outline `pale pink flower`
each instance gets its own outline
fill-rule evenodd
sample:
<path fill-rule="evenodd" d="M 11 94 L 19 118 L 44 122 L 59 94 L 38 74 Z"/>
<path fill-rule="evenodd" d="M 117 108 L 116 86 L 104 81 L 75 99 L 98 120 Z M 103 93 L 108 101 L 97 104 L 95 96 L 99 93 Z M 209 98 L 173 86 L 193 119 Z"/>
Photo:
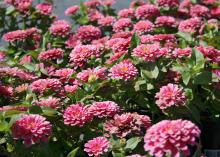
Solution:
<path fill-rule="evenodd" d="M 55 49 L 52 49 L 45 51 L 40 52 L 39 56 L 38 54 L 38 59 L 41 60 L 50 60 L 62 58 L 63 56 L 64 51 L 62 49 L 58 48 L 53 48 Z"/>
<path fill-rule="evenodd" d="M 157 6 L 149 4 L 145 4 L 147 5 L 140 6 L 136 9 L 135 16 L 139 19 L 151 19 L 159 15 L 159 10 Z"/>
<path fill-rule="evenodd" d="M 113 79 L 122 79 L 126 81 L 134 79 L 138 74 L 138 70 L 137 69 L 130 60 L 125 60 L 121 62 L 120 63 L 113 66 L 109 71 L 110 72 L 109 76 Z"/>
<path fill-rule="evenodd" d="M 39 79 L 35 81 L 30 85 L 30 89 L 34 92 L 40 93 L 42 94 L 48 90 L 51 90 L 55 92 L 60 92 L 61 90 L 61 86 L 62 86 L 61 82 L 57 79 Z"/>
<path fill-rule="evenodd" d="M 98 20 L 98 24 L 101 26 L 112 26 L 116 20 L 114 16 L 108 16 L 104 17 Z"/>
<path fill-rule="evenodd" d="M 193 17 L 207 17 L 208 16 L 210 11 L 208 10 L 210 9 L 205 6 L 198 4 L 195 5 L 190 8 L 190 15 Z"/>
<path fill-rule="evenodd" d="M 70 54 L 70 62 L 71 62 L 77 66 L 81 67 L 93 56 L 99 57 L 97 56 L 99 56 L 101 52 L 100 51 L 100 47 L 96 45 L 79 45 L 75 47 Z"/>
<path fill-rule="evenodd" d="M 176 27 L 177 25 L 176 19 L 174 17 L 170 16 L 161 16 L 157 17 L 155 22 L 156 26 L 160 27 L 165 26 L 172 27 Z"/>
<path fill-rule="evenodd" d="M 41 3 L 37 5 L 36 8 L 41 14 L 46 15 L 50 15 L 52 12 L 53 7 L 52 4 L 46 3 Z"/>
<path fill-rule="evenodd" d="M 45 98 L 43 99 L 38 100 L 40 101 L 36 101 L 35 100 L 34 105 L 47 107 L 55 109 L 60 107 L 62 105 L 59 98 L 56 98 L 51 96 L 46 99 Z"/>
<path fill-rule="evenodd" d="M 15 88 L 15 91 L 18 93 L 26 92 L 29 88 L 29 85 L 27 84 L 22 84 L 20 85 Z"/>
<path fill-rule="evenodd" d="M 77 126 L 81 127 L 87 122 L 88 122 L 92 121 L 93 117 L 91 113 L 88 110 L 88 106 L 84 106 L 83 104 L 77 103 L 79 104 L 75 104 L 68 107 L 64 112 L 63 116 L 64 120 L 64 124 L 72 126 Z"/>
<path fill-rule="evenodd" d="M 100 0 L 89 0 L 85 2 L 84 1 L 84 5 L 88 7 L 97 7 L 102 5 L 102 1 Z"/>
<path fill-rule="evenodd" d="M 132 27 L 133 26 L 132 22 L 130 18 L 122 18 L 120 19 L 114 23 L 113 28 L 114 32 L 118 32 L 123 31 Z"/>
<path fill-rule="evenodd" d="M 93 81 L 98 79 L 102 80 L 106 80 L 107 79 L 106 75 L 105 71 L 106 73 L 106 68 L 96 67 L 96 68 L 84 70 L 77 74 L 76 78 L 77 76 L 77 80 L 78 79 L 82 81 L 87 83 L 88 82 L 93 82 Z"/>
<path fill-rule="evenodd" d="M 77 13 L 79 11 L 80 7 L 77 5 L 73 5 L 75 6 L 72 6 L 66 9 L 65 11 L 65 15 L 73 15 Z"/>
<path fill-rule="evenodd" d="M 179 5 L 179 0 L 156 0 L 157 5 L 161 7 L 178 7 Z"/>
<path fill-rule="evenodd" d="M 89 112 L 95 116 L 97 116 L 99 118 L 113 117 L 114 115 L 120 111 L 120 107 L 115 102 L 109 101 L 105 101 L 101 102 L 96 102 L 92 104 L 89 108 Z"/>
<path fill-rule="evenodd" d="M 71 30 L 71 24 L 68 22 L 64 20 L 58 20 L 54 22 L 53 22 L 49 29 L 50 33 L 54 35 L 55 36 L 65 37 L 70 34 Z"/>
<path fill-rule="evenodd" d="M 135 14 L 134 9 L 133 8 L 129 8 L 127 9 L 123 9 L 118 12 L 118 16 L 121 18 L 133 18 Z"/>
<path fill-rule="evenodd" d="M 84 146 L 84 148 L 85 146 L 84 151 L 88 153 L 89 156 L 99 157 L 106 152 L 108 152 L 108 148 L 110 147 L 110 143 L 107 138 L 103 137 L 95 137 L 97 138 L 93 138 L 93 139 L 88 141 Z"/>
<path fill-rule="evenodd" d="M 179 48 L 174 49 L 174 51 L 172 53 L 172 57 L 178 58 L 187 57 L 191 55 L 192 51 L 192 49 L 188 47 L 183 49 Z"/>
<path fill-rule="evenodd" d="M 66 68 L 61 68 L 63 69 L 56 70 L 53 75 L 54 76 L 59 77 L 60 81 L 63 82 L 67 82 L 71 80 L 71 78 L 70 78 L 75 72 L 75 70 L 74 69 Z"/>
<path fill-rule="evenodd" d="M 36 143 L 43 142 L 47 142 L 49 137 L 51 134 L 52 130 L 52 126 L 49 121 L 46 121 L 46 118 L 39 115 L 29 114 L 31 115 L 24 115 L 18 120 L 13 124 L 12 129 L 12 135 L 14 139 L 19 140 L 17 139 L 21 139 L 23 140 L 25 145 L 28 146 L 29 146 Z"/>
<path fill-rule="evenodd" d="M 157 93 L 156 94 L 155 98 L 157 99 L 156 102 L 156 103 L 161 110 L 163 110 L 173 106 L 179 107 L 185 105 L 185 103 L 187 99 L 184 92 L 182 88 L 178 87 L 178 85 L 169 83 L 168 85 L 161 87 L 159 92 Z"/>
<path fill-rule="evenodd" d="M 78 85 L 65 85 L 64 88 L 65 92 L 73 94 L 73 93 L 77 92 L 78 89 Z"/>
<path fill-rule="evenodd" d="M 201 27 L 202 23 L 201 19 L 197 17 L 192 17 L 194 18 L 187 19 L 183 21 L 180 22 L 178 29 L 179 31 L 189 33 L 194 33 Z"/>
<path fill-rule="evenodd" d="M 86 25 L 88 26 L 81 26 L 77 29 L 77 33 L 76 34 L 80 40 L 81 39 L 83 41 L 91 41 L 97 39 L 99 39 L 102 35 L 102 34 L 101 30 L 97 27 L 90 25 Z"/>
<path fill-rule="evenodd" d="M 179 119 L 177 120 L 163 120 L 149 128 L 144 138 L 145 143 L 144 147 L 146 151 L 148 151 L 150 155 L 157 157 L 162 157 L 168 155 L 175 157 L 179 157 L 180 155 L 180 151 L 182 151 L 184 155 L 188 156 L 189 154 L 190 156 L 190 151 L 189 146 L 192 146 L 196 144 L 196 140 L 200 135 L 201 131 L 200 130 L 196 125 L 191 122 L 187 120 L 183 120 Z"/>
<path fill-rule="evenodd" d="M 143 34 L 147 32 L 152 32 L 153 30 L 154 25 L 151 21 L 145 20 L 144 21 L 140 21 L 135 24 L 134 27 L 134 31 L 135 31 L 139 34 Z"/>

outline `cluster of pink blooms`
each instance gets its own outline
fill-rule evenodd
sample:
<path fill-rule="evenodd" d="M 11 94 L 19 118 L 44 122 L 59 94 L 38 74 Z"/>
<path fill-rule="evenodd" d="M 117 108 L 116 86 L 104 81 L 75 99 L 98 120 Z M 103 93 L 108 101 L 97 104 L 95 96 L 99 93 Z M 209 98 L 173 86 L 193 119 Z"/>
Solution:
<path fill-rule="evenodd" d="M 6 33 L 7 34 L 4 34 L 2 38 L 6 41 L 12 42 L 16 41 L 20 41 L 24 40 L 28 38 L 30 38 L 37 34 L 39 34 L 40 31 L 37 28 L 33 27 L 34 28 L 30 28 L 25 30 L 18 30 Z"/>
<path fill-rule="evenodd" d="M 39 54 L 38 59 L 41 60 L 49 60 L 62 58 L 63 54 L 64 53 L 62 49 L 58 48 L 53 48 L 55 49 L 46 50 L 48 51 L 43 51 Z"/>
<path fill-rule="evenodd" d="M 157 93 L 156 94 L 155 98 L 157 98 L 156 103 L 157 104 L 159 108 L 163 110 L 172 106 L 182 106 L 184 105 L 186 101 L 186 97 L 184 93 L 183 89 L 179 88 L 178 85 L 169 83 L 171 84 L 169 84 L 160 88 L 160 91 Z"/>
<path fill-rule="evenodd" d="M 72 6 L 66 9 L 65 12 L 66 15 L 73 15 L 81 8 L 77 5 L 73 5 L 75 6 Z"/>
<path fill-rule="evenodd" d="M 118 12 L 118 16 L 121 18 L 133 18 L 134 17 L 134 13 L 135 13 L 133 8 L 128 8 L 130 9 L 123 9 Z"/>
<path fill-rule="evenodd" d="M 85 146 L 84 151 L 88 153 L 89 156 L 99 157 L 106 152 L 108 152 L 109 146 L 110 148 L 110 143 L 107 138 L 103 137 L 97 137 L 93 139 L 88 141 L 84 146 L 84 148 Z"/>
<path fill-rule="evenodd" d="M 158 18 L 157 16 L 155 23 L 157 27 L 167 26 L 170 27 L 176 27 L 177 25 L 176 19 L 174 17 L 170 16 L 159 16 Z"/>
<path fill-rule="evenodd" d="M 112 26 L 116 20 L 115 17 L 111 16 L 107 16 L 105 17 L 104 17 L 98 20 L 98 24 L 101 26 Z"/>
<path fill-rule="evenodd" d="M 172 51 L 172 56 L 176 58 L 178 58 L 187 57 L 191 55 L 192 51 L 192 49 L 188 47 L 183 49 L 179 48 L 174 49 L 173 53 Z"/>
<path fill-rule="evenodd" d="M 52 75 L 59 78 L 61 82 L 70 82 L 73 80 L 70 78 L 75 72 L 75 70 L 73 69 L 68 68 L 64 68 L 62 69 L 56 70 Z"/>
<path fill-rule="evenodd" d="M 133 23 L 132 25 L 132 22 L 130 18 L 122 18 L 120 19 L 114 23 L 113 28 L 114 32 L 118 32 L 123 31 L 132 27 Z"/>
<path fill-rule="evenodd" d="M 13 93 L 13 88 L 9 86 L 6 86 L 0 85 L 0 94 L 3 96 L 8 97 L 12 97 L 14 92 Z"/>
<path fill-rule="evenodd" d="M 161 7 L 177 7 L 179 4 L 179 0 L 156 0 L 157 5 Z"/>
<path fill-rule="evenodd" d="M 128 81 L 126 80 L 131 80 L 135 78 L 138 74 L 138 70 L 137 69 L 130 60 L 125 60 L 121 62 L 120 63 L 115 65 L 109 70 L 110 72 L 109 76 L 113 79 L 122 79 Z"/>
<path fill-rule="evenodd" d="M 190 155 L 190 151 L 189 147 L 191 144 L 191 146 L 196 144 L 196 140 L 200 135 L 200 131 L 198 127 L 194 124 L 191 122 L 187 120 L 183 120 L 179 119 L 180 120 L 164 120 L 154 125 L 148 129 L 146 134 L 144 138 L 145 143 L 144 147 L 146 151 L 148 151 L 150 155 L 152 155 L 156 157 L 162 157 L 167 155 L 174 156 L 180 156 L 180 151 L 182 151 L 184 155 Z"/>
<path fill-rule="evenodd" d="M 32 1 L 34 0 L 4 0 L 5 2 L 9 4 L 14 6 L 15 8 L 21 12 L 27 12 L 31 6 L 32 5 Z"/>
<path fill-rule="evenodd" d="M 134 27 L 134 32 L 135 30 L 138 34 L 142 34 L 143 32 L 143 34 L 147 32 L 152 32 L 153 31 L 153 27 L 154 27 L 153 23 L 147 20 L 143 20 L 145 21 L 140 21 L 135 24 Z"/>
<path fill-rule="evenodd" d="M 53 6 L 51 4 L 47 3 L 41 3 L 37 5 L 36 4 L 36 9 L 39 10 L 40 13 L 44 15 L 50 15 L 52 12 Z"/>
<path fill-rule="evenodd" d="M 64 20 L 58 20 L 54 22 L 49 29 L 50 33 L 54 35 L 55 36 L 66 37 L 68 34 L 69 36 L 69 34 L 71 30 L 71 24 L 68 22 Z"/>
<path fill-rule="evenodd" d="M 130 134 L 139 135 L 143 134 L 151 125 L 151 121 L 149 117 L 145 115 L 140 115 L 136 113 L 124 113 L 120 115 L 116 114 L 113 118 L 113 119 L 108 121 L 104 124 L 104 128 L 108 135 L 115 135 L 119 137 L 125 137 Z"/>
<path fill-rule="evenodd" d="M 29 146 L 33 144 L 38 143 L 41 141 L 46 142 L 48 141 L 48 137 L 51 135 L 52 131 L 52 126 L 49 121 L 46 121 L 46 118 L 43 117 L 39 115 L 34 115 L 30 114 L 32 115 L 24 115 L 18 120 L 13 124 L 12 129 L 12 134 L 14 139 L 21 139 L 23 140 L 25 145 Z"/>
<path fill-rule="evenodd" d="M 51 108 L 55 109 L 61 106 L 60 99 L 58 98 L 52 97 L 50 96 L 49 98 L 45 99 L 40 99 L 39 101 L 35 101 L 34 104 L 38 106 L 42 106 Z"/>
<path fill-rule="evenodd" d="M 202 23 L 201 19 L 197 17 L 195 17 L 193 18 L 187 19 L 183 21 L 180 22 L 179 27 L 178 26 L 179 31 L 189 33 L 194 33 L 201 27 Z"/>
<path fill-rule="evenodd" d="M 102 34 L 101 30 L 97 27 L 91 26 L 93 25 L 89 25 L 87 26 L 81 26 L 78 28 L 76 33 L 78 38 L 83 41 L 89 41 L 93 40 L 98 39 L 100 38 Z"/>
<path fill-rule="evenodd" d="M 157 6 L 149 4 L 145 4 L 147 5 L 140 6 L 136 9 L 135 16 L 139 19 L 151 19 L 159 15 L 159 10 Z"/>

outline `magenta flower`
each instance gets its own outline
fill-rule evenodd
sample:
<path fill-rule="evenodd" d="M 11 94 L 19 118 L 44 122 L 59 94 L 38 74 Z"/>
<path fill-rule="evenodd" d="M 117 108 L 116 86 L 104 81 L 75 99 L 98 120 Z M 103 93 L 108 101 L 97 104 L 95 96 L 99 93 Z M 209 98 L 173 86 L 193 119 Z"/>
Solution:
<path fill-rule="evenodd" d="M 122 18 L 120 19 L 114 23 L 113 28 L 114 32 L 118 32 L 123 31 L 132 27 L 133 26 L 132 22 L 130 18 Z"/>
<path fill-rule="evenodd" d="M 179 5 L 179 0 L 156 0 L 157 5 L 161 7 L 178 7 Z"/>
<path fill-rule="evenodd" d="M 53 75 L 54 76 L 59 77 L 59 78 L 61 82 L 65 82 L 72 81 L 72 79 L 70 78 L 75 72 L 75 70 L 73 69 L 68 68 L 64 68 L 62 69 L 56 70 Z"/>
<path fill-rule="evenodd" d="M 38 59 L 41 60 L 50 60 L 62 58 L 63 56 L 64 51 L 62 49 L 58 48 L 53 48 L 55 49 L 46 50 L 48 51 L 43 51 L 39 54 Z"/>
<path fill-rule="evenodd" d="M 41 3 L 37 5 L 36 8 L 41 14 L 46 15 L 50 15 L 52 12 L 53 7 L 52 4 L 46 3 Z"/>
<path fill-rule="evenodd" d="M 121 18 L 133 18 L 135 14 L 134 9 L 133 8 L 129 8 L 127 9 L 123 9 L 118 12 L 118 16 Z"/>
<path fill-rule="evenodd" d="M 185 57 L 189 57 L 191 55 L 192 51 L 192 49 L 188 47 L 183 49 L 179 48 L 174 49 L 174 51 L 172 53 L 172 57 L 179 58 Z"/>
<path fill-rule="evenodd" d="M 183 120 L 179 119 L 180 120 L 164 120 L 154 125 L 148 129 L 144 139 L 145 142 L 144 149 L 149 152 L 150 155 L 157 157 L 162 157 L 169 154 L 171 156 L 176 157 L 180 156 L 179 152 L 182 151 L 186 156 L 190 155 L 190 151 L 189 148 L 190 144 L 192 146 L 196 144 L 196 140 L 200 135 L 200 131 L 198 127 L 194 124 L 191 122 L 187 120 Z"/>
<path fill-rule="evenodd" d="M 159 92 L 157 93 L 156 94 L 155 98 L 157 98 L 156 103 L 161 110 L 163 110 L 172 106 L 178 106 L 176 107 L 182 106 L 184 105 L 186 101 L 186 97 L 182 88 L 179 88 L 178 85 L 173 84 L 169 83 L 168 85 L 161 87 Z"/>
<path fill-rule="evenodd" d="M 8 97 L 12 97 L 14 93 L 13 90 L 13 88 L 9 86 L 0 85 L 0 94 L 3 96 Z"/>
<path fill-rule="evenodd" d="M 113 24 L 116 20 L 114 16 L 107 16 L 105 17 L 104 17 L 98 20 L 98 24 L 101 26 L 112 26 Z"/>
<path fill-rule="evenodd" d="M 154 24 L 151 22 L 147 20 L 143 20 L 145 21 L 140 21 L 135 24 L 134 27 L 134 31 L 135 31 L 139 34 L 143 34 L 147 32 L 152 32 L 153 30 Z"/>
<path fill-rule="evenodd" d="M 201 19 L 197 17 L 192 17 L 194 18 L 187 19 L 183 21 L 180 22 L 179 27 L 178 26 L 179 31 L 189 33 L 194 33 L 201 27 L 202 23 Z"/>
<path fill-rule="evenodd" d="M 64 124 L 72 126 L 77 126 L 81 127 L 87 122 L 88 122 L 92 121 L 93 117 L 91 113 L 88 110 L 88 106 L 83 106 L 83 104 L 77 103 L 79 104 L 75 104 L 68 107 L 64 112 L 63 116 L 64 120 Z"/>
<path fill-rule="evenodd" d="M 157 6 L 149 4 L 145 4 L 147 5 L 140 6 L 137 8 L 135 14 L 136 18 L 141 19 L 151 19 L 159 15 L 159 10 Z"/>
<path fill-rule="evenodd" d="M 31 7 L 32 3 L 33 0 L 4 0 L 5 2 L 9 4 L 14 6 L 15 8 L 21 12 L 26 13 L 29 9 Z"/>
<path fill-rule="evenodd" d="M 95 138 L 94 138 L 86 143 L 84 146 L 84 148 L 85 146 L 84 151 L 88 153 L 89 156 L 99 157 L 106 152 L 108 152 L 108 148 L 110 147 L 110 143 L 107 138 L 103 137 L 97 137 Z"/>
<path fill-rule="evenodd" d="M 41 142 L 39 141 L 46 142 L 47 142 L 49 137 L 51 134 L 52 130 L 52 126 L 49 121 L 46 121 L 46 118 L 43 117 L 39 115 L 35 115 L 31 114 L 32 115 L 24 115 L 18 120 L 13 124 L 12 129 L 12 134 L 14 139 L 19 140 L 17 139 L 21 139 L 23 140 L 25 145 L 28 146 L 32 145 L 33 144 Z"/>
<path fill-rule="evenodd" d="M 134 79 L 138 74 L 138 70 L 137 69 L 130 60 L 125 60 L 121 62 L 120 63 L 115 65 L 109 70 L 110 72 L 109 76 L 113 79 L 122 79 L 126 81 Z"/>
<path fill-rule="evenodd" d="M 123 52 L 124 54 L 127 53 L 130 45 L 130 39 L 118 38 L 112 38 L 114 39 L 109 39 L 111 40 L 107 41 L 106 46 L 107 48 L 112 49 L 113 52 L 116 53 L 121 53 Z"/>
<path fill-rule="evenodd" d="M 72 6 L 66 9 L 65 11 L 65 15 L 73 15 L 77 13 L 79 11 L 80 7 L 77 5 L 73 5 L 75 6 Z"/>
<path fill-rule="evenodd" d="M 97 116 L 99 118 L 109 117 L 113 117 L 114 115 L 120 111 L 120 107 L 115 102 L 109 101 L 104 101 L 102 102 L 96 102 L 92 104 L 89 108 L 89 112 L 95 116 Z"/>
<path fill-rule="evenodd" d="M 204 17 L 208 16 L 210 12 L 209 8 L 208 8 L 205 6 L 198 4 L 195 5 L 190 8 L 190 15 L 193 17 Z"/>
<path fill-rule="evenodd" d="M 77 29 L 77 33 L 76 33 L 79 39 L 83 41 L 91 41 L 97 39 L 99 39 L 102 35 L 102 34 L 101 30 L 97 27 L 90 25 L 86 25 L 88 26 L 81 26 Z"/>
<path fill-rule="evenodd" d="M 84 5 L 88 7 L 97 7 L 102 5 L 102 1 L 100 0 L 89 0 L 85 2 Z"/>
<path fill-rule="evenodd" d="M 177 25 L 176 19 L 174 17 L 170 16 L 161 16 L 157 17 L 155 22 L 156 26 L 160 27 L 165 26 L 172 27 L 176 27 Z"/>
<path fill-rule="evenodd" d="M 65 37 L 70 34 L 71 30 L 71 24 L 68 22 L 64 20 L 58 20 L 54 22 L 53 22 L 49 29 L 50 33 L 54 35 L 55 36 Z"/>

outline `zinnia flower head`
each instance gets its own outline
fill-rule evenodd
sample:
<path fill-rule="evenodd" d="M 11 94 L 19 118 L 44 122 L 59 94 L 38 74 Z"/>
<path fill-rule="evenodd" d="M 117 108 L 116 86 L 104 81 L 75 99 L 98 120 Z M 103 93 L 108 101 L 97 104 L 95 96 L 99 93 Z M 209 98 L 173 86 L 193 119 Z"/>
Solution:
<path fill-rule="evenodd" d="M 174 17 L 170 16 L 161 16 L 157 17 L 155 22 L 156 26 L 160 27 L 165 26 L 172 27 L 176 27 L 177 25 L 177 23 Z"/>
<path fill-rule="evenodd" d="M 157 157 L 162 157 L 168 155 L 178 157 L 180 156 L 180 151 L 182 151 L 184 155 L 188 156 L 189 154 L 190 156 L 190 151 L 189 146 L 192 146 L 196 144 L 196 140 L 200 135 L 200 130 L 196 125 L 191 122 L 187 120 L 183 120 L 179 119 L 177 120 L 163 120 L 149 128 L 144 138 L 145 143 L 144 147 L 146 151 L 148 151 L 150 155 Z"/>
<path fill-rule="evenodd" d="M 110 39 L 109 42 L 108 40 L 106 44 L 107 48 L 112 49 L 113 52 L 116 53 L 120 53 L 124 52 L 122 53 L 127 53 L 130 45 L 130 38 L 126 39 L 122 38 L 112 38 L 114 39 Z"/>
<path fill-rule="evenodd" d="M 192 51 L 192 49 L 188 47 L 183 49 L 179 48 L 174 49 L 173 53 L 172 51 L 172 56 L 176 58 L 178 58 L 187 57 L 191 55 Z"/>
<path fill-rule="evenodd" d="M 209 10 L 207 7 L 199 4 L 197 4 L 193 6 L 190 8 L 190 15 L 193 17 L 204 17 L 208 16 L 210 11 Z"/>
<path fill-rule="evenodd" d="M 77 45 L 81 45 L 82 44 L 80 40 L 78 39 L 77 35 L 73 34 L 71 34 L 68 39 L 65 43 L 66 47 L 70 49 L 71 49 L 77 46 Z"/>
<path fill-rule="evenodd" d="M 122 18 L 120 19 L 114 23 L 113 28 L 114 32 L 118 32 L 123 31 L 132 27 L 133 26 L 132 22 L 130 18 Z"/>
<path fill-rule="evenodd" d="M 134 13 L 135 13 L 133 8 L 128 8 L 130 9 L 123 9 L 118 12 L 118 16 L 121 18 L 133 18 L 134 17 Z"/>
<path fill-rule="evenodd" d="M 112 26 L 113 24 L 116 20 L 114 16 L 107 16 L 105 17 L 104 17 L 98 20 L 98 24 L 101 26 Z"/>
<path fill-rule="evenodd" d="M 64 20 L 58 20 L 54 22 L 53 22 L 49 29 L 50 33 L 54 35 L 55 36 L 66 37 L 71 31 L 71 24 L 68 22 Z"/>
<path fill-rule="evenodd" d="M 14 93 L 13 90 L 14 89 L 10 86 L 8 86 L 0 85 L 0 94 L 6 97 L 12 97 Z"/>
<path fill-rule="evenodd" d="M 43 117 L 39 115 L 35 115 L 31 114 L 29 115 L 24 115 L 18 120 L 13 124 L 12 129 L 12 134 L 14 139 L 21 139 L 23 140 L 25 145 L 29 146 L 36 143 L 43 142 L 47 142 L 48 140 L 48 138 L 51 134 L 52 130 L 52 126 L 49 121 L 46 121 L 46 118 Z"/>
<path fill-rule="evenodd" d="M 107 138 L 103 137 L 95 137 L 97 138 L 93 138 L 93 139 L 88 141 L 84 146 L 84 148 L 85 146 L 84 151 L 88 153 L 89 156 L 99 157 L 106 152 L 108 152 L 108 148 L 110 147 L 110 143 Z"/>
<path fill-rule="evenodd" d="M 112 117 L 121 110 L 120 109 L 118 105 L 119 104 L 114 103 L 116 102 L 108 101 L 104 101 L 102 102 L 96 102 L 92 104 L 89 108 L 89 112 L 95 116 L 99 117 L 98 118 L 108 117 Z"/>
<path fill-rule="evenodd" d="M 61 82 L 71 81 L 70 77 L 75 73 L 75 70 L 73 69 L 68 68 L 64 68 L 62 69 L 56 70 L 53 75 L 57 77 L 59 77 Z"/>
<path fill-rule="evenodd" d="M 72 126 L 77 126 L 81 127 L 87 122 L 88 122 L 92 121 L 93 117 L 91 113 L 88 110 L 88 106 L 83 106 L 83 104 L 77 103 L 79 104 L 74 104 L 68 107 L 64 112 L 63 116 L 64 120 L 64 124 Z"/>
<path fill-rule="evenodd" d="M 159 15 L 159 10 L 157 6 L 150 4 L 145 4 L 147 5 L 140 6 L 136 9 L 135 16 L 139 19 L 149 19 L 149 20 Z"/>
<path fill-rule="evenodd" d="M 21 12 L 26 13 L 29 9 L 32 4 L 32 1 L 34 0 L 4 0 L 5 2 L 9 4 L 14 6 L 15 8 Z"/>
<path fill-rule="evenodd" d="M 73 94 L 74 93 L 78 90 L 78 85 L 65 85 L 64 88 L 65 92 Z"/>
<path fill-rule="evenodd" d="M 79 12 L 80 7 L 77 5 L 73 5 L 75 6 L 72 6 L 66 9 L 65 11 L 65 15 L 73 15 L 77 13 L 78 10 Z"/>
<path fill-rule="evenodd" d="M 90 9 L 88 13 L 89 22 L 90 21 L 95 22 L 99 20 L 105 16 L 101 13 L 101 12 L 96 9 Z"/>
<path fill-rule="evenodd" d="M 214 17 L 219 17 L 220 15 L 220 7 L 214 7 L 216 8 L 212 8 L 211 11 L 211 15 Z"/>
<path fill-rule="evenodd" d="M 62 49 L 58 48 L 54 48 L 46 51 L 43 51 L 39 54 L 38 59 L 41 60 L 50 60 L 62 58 L 63 56 L 64 51 Z"/>
<path fill-rule="evenodd" d="M 125 60 L 121 62 L 120 63 L 115 65 L 109 70 L 110 72 L 109 76 L 113 79 L 122 79 L 126 81 L 134 79 L 138 74 L 138 70 L 137 69 L 130 60 Z"/>
<path fill-rule="evenodd" d="M 179 88 L 178 85 L 169 83 L 168 85 L 161 87 L 159 92 L 157 93 L 156 94 L 155 98 L 157 98 L 156 103 L 161 110 L 163 110 L 172 106 L 178 106 L 176 107 L 182 106 L 184 105 L 186 101 L 186 97 L 182 88 Z"/>
<path fill-rule="evenodd" d="M 161 7 L 178 7 L 179 3 L 179 0 L 156 0 L 157 5 Z"/>
<path fill-rule="evenodd" d="M 46 99 L 40 99 L 39 101 L 35 101 L 34 104 L 38 106 L 42 106 L 51 108 L 55 109 L 60 107 L 61 106 L 60 99 L 59 98 L 51 97 L 51 96 Z"/>
<path fill-rule="evenodd" d="M 139 135 L 141 135 L 146 132 L 144 131 L 147 129 L 151 126 L 151 121 L 149 117 L 145 115 L 140 115 L 136 113 L 124 113 L 120 115 L 116 114 L 113 118 L 113 119 L 108 121 L 104 124 L 104 128 L 108 135 L 115 135 L 118 137 L 125 137 L 130 134 Z"/>
<path fill-rule="evenodd" d="M 202 46 L 197 46 L 196 49 L 200 51 L 206 58 L 207 60 L 212 62 L 219 63 L 220 63 L 220 50 L 213 48 L 215 47 L 209 46 L 206 47 Z"/>
<path fill-rule="evenodd" d="M 84 1 L 84 5 L 88 7 L 97 7 L 102 5 L 102 1 L 100 0 L 89 0 L 85 2 Z"/>
<path fill-rule="evenodd" d="M 194 33 L 199 29 L 202 24 L 202 23 L 201 19 L 197 17 L 192 17 L 194 18 L 187 19 L 183 21 L 180 22 L 178 29 L 179 31 L 189 33 Z"/>
<path fill-rule="evenodd" d="M 140 21 L 135 24 L 134 27 L 134 31 L 135 31 L 139 34 L 144 34 L 144 33 L 153 31 L 153 27 L 154 27 L 153 23 L 147 20 L 143 20 L 145 21 Z"/>
<path fill-rule="evenodd" d="M 91 41 L 97 39 L 99 39 L 100 38 L 102 34 L 101 30 L 97 27 L 90 25 L 86 25 L 88 26 L 80 26 L 77 31 L 77 33 L 76 33 L 79 39 L 83 41 Z"/>
<path fill-rule="evenodd" d="M 50 15 L 52 12 L 53 7 L 52 4 L 46 3 L 41 3 L 37 5 L 36 8 L 41 14 L 46 15 Z"/>

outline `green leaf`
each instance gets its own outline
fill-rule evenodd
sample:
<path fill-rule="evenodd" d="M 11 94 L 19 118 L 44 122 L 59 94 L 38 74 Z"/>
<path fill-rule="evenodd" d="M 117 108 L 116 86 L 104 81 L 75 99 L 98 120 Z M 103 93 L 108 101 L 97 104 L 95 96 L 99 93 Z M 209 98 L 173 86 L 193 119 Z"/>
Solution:
<path fill-rule="evenodd" d="M 132 36 L 130 44 L 131 51 L 135 48 L 140 44 L 140 39 L 138 35 L 136 34 L 138 33 L 134 33 Z"/>
<path fill-rule="evenodd" d="M 7 131 L 9 128 L 9 126 L 7 122 L 6 121 L 2 121 L 1 123 L 0 121 L 0 131 Z"/>
<path fill-rule="evenodd" d="M 58 111 L 48 107 L 42 107 L 43 114 L 47 116 L 54 116 L 58 114 Z"/>
<path fill-rule="evenodd" d="M 193 93 L 192 89 L 186 88 L 184 89 L 186 97 L 190 100 L 193 100 Z"/>
<path fill-rule="evenodd" d="M 202 153 L 200 146 L 199 145 L 196 151 L 192 157 L 201 157 Z"/>
<path fill-rule="evenodd" d="M 40 106 L 31 106 L 29 110 L 29 113 L 35 114 L 39 114 L 43 113 L 43 112 Z"/>
<path fill-rule="evenodd" d="M 188 72 L 183 72 L 182 75 L 183 82 L 185 85 L 189 85 L 188 84 L 191 78 L 191 74 L 188 70 Z"/>
<path fill-rule="evenodd" d="M 193 49 L 193 51 L 191 55 L 190 62 L 191 66 L 192 66 L 194 71 L 197 71 L 203 68 L 204 68 L 205 64 L 205 59 L 202 53 L 196 49 Z"/>
<path fill-rule="evenodd" d="M 35 71 L 35 64 L 31 63 L 25 63 L 23 66 L 30 71 L 33 72 Z"/>
<path fill-rule="evenodd" d="M 189 42 L 193 41 L 193 36 L 192 38 L 191 34 L 182 32 L 178 32 L 177 35 L 185 40 Z"/>
<path fill-rule="evenodd" d="M 89 17 L 88 19 L 87 15 L 83 16 L 81 16 L 78 20 L 77 19 L 78 23 L 84 25 L 82 24 L 87 24 L 89 21 Z"/>
<path fill-rule="evenodd" d="M 66 156 L 69 157 L 75 157 L 78 150 L 80 148 L 78 147 L 74 149 Z"/>
<path fill-rule="evenodd" d="M 157 66 L 154 62 L 149 62 L 141 69 L 141 73 L 142 77 L 147 78 L 151 78 L 149 79 L 156 78 L 157 78 L 159 74 L 159 70 Z"/>
<path fill-rule="evenodd" d="M 197 84 L 208 84 L 212 82 L 212 72 L 208 71 L 206 71 L 199 73 L 194 79 L 194 83 Z"/>
<path fill-rule="evenodd" d="M 7 7 L 6 11 L 6 15 L 8 15 L 12 13 L 16 10 L 15 7 L 11 6 L 10 6 L 8 7 Z"/>
<path fill-rule="evenodd" d="M 80 4 L 80 12 L 85 15 L 86 13 L 87 15 L 87 9 L 88 11 L 87 7 L 87 5 L 86 7 L 82 1 Z"/>
<path fill-rule="evenodd" d="M 138 143 L 142 140 L 141 139 L 140 137 L 132 137 L 134 138 L 130 138 L 127 142 L 125 148 L 126 149 L 133 150 L 137 147 Z"/>

